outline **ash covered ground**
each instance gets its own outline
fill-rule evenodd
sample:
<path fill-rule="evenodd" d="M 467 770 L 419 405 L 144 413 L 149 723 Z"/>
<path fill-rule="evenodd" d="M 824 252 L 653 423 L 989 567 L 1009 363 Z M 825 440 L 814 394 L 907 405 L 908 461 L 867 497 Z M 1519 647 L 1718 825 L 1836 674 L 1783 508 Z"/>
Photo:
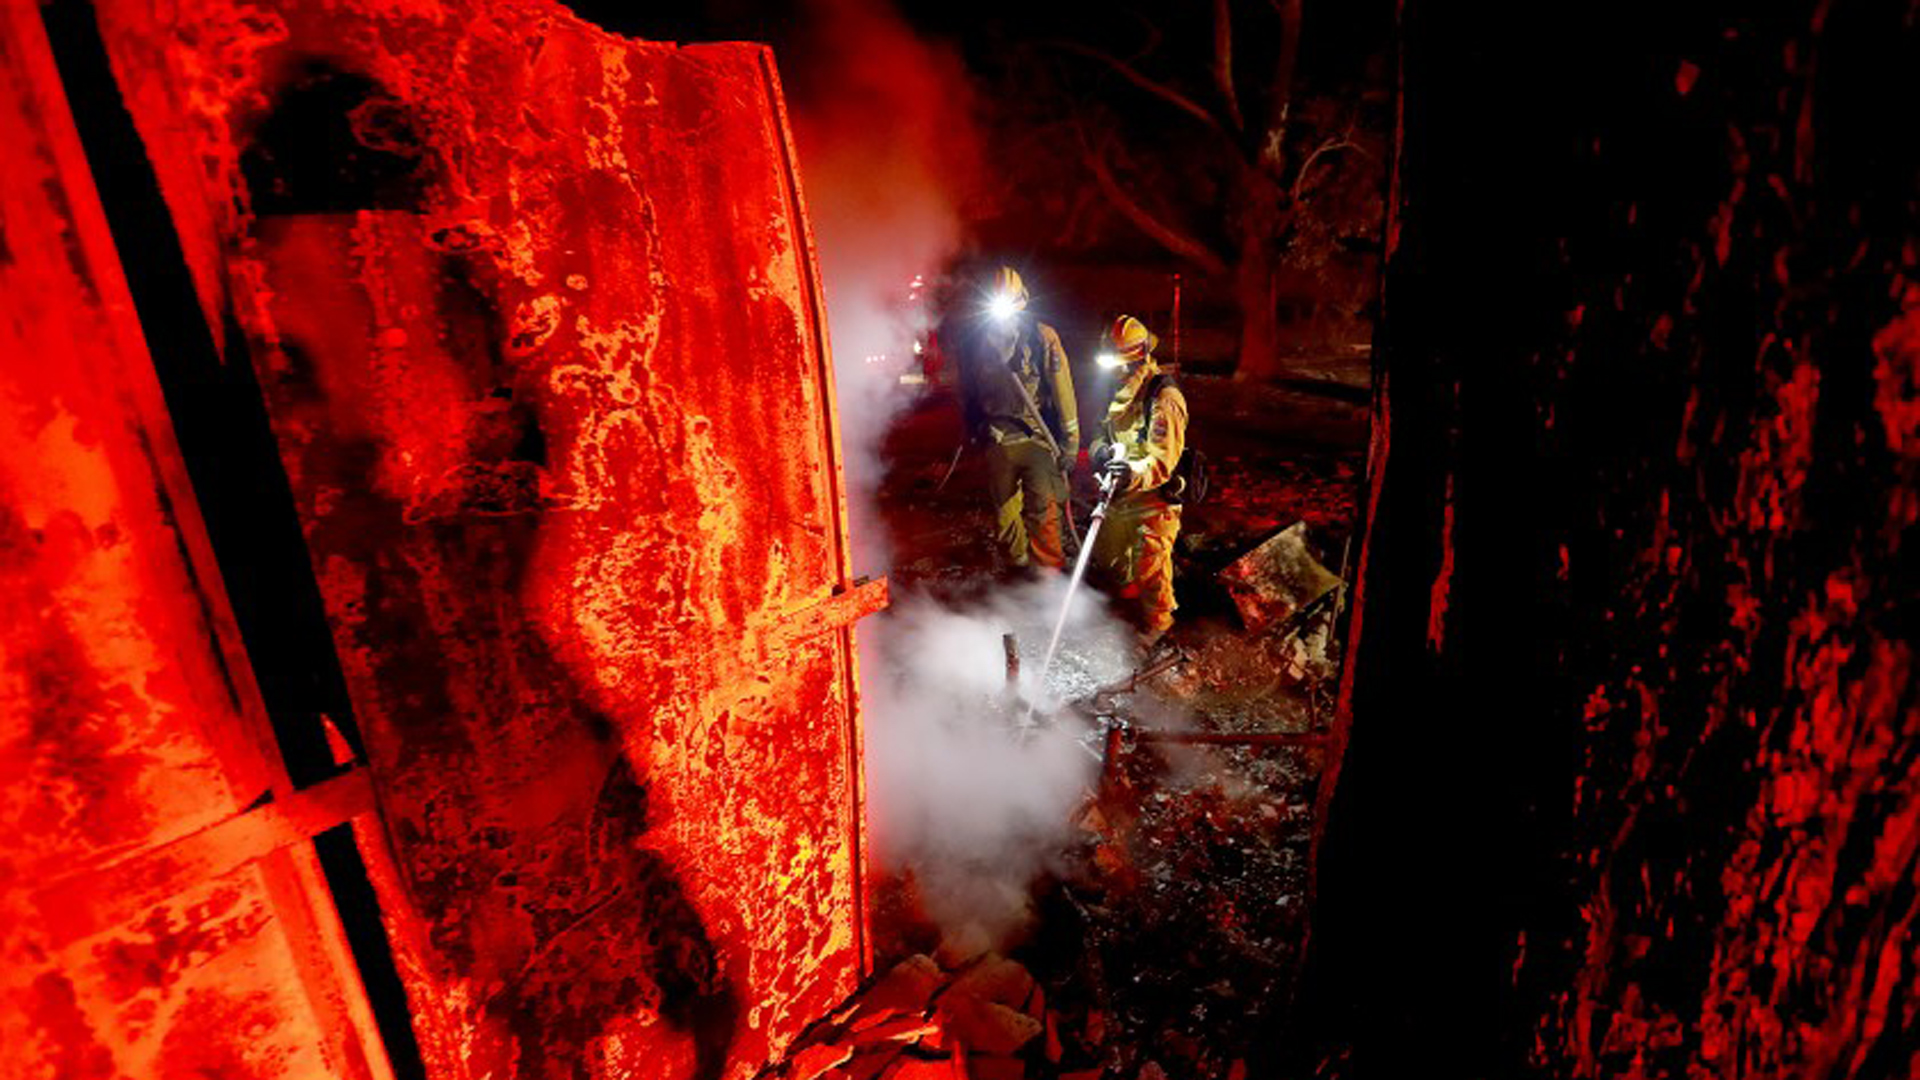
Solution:
<path fill-rule="evenodd" d="M 1133 657 L 1106 641 L 1062 643 L 1066 677 L 1052 680 L 1055 694 L 1079 703 L 1058 718 L 1085 750 L 1078 791 L 1063 803 L 1053 848 L 1024 881 L 1024 918 L 982 935 L 929 915 L 929 888 L 911 866 L 895 865 L 876 897 L 877 968 L 921 952 L 958 965 L 983 945 L 995 945 L 1029 967 L 1044 991 L 1048 1034 L 1025 1049 L 1026 1076 L 1233 1077 L 1260 1074 L 1267 1045 L 1283 1024 L 1303 936 L 1321 750 L 1313 737 L 1327 722 L 1338 658 L 1331 614 L 1253 634 L 1244 628 L 1217 573 L 1289 524 L 1305 521 L 1311 554 L 1336 573 L 1346 558 L 1364 461 L 1366 408 L 1350 398 L 1184 377 L 1194 416 L 1190 437 L 1214 465 L 1214 492 L 1205 504 L 1188 508 L 1175 564 L 1180 620 L 1167 640 L 1189 659 L 1133 688 L 1092 695 L 1132 669 Z M 941 488 L 960 430 L 950 394 L 935 388 L 902 411 L 883 444 L 878 518 L 891 536 L 894 606 L 934 603 L 974 611 L 1017 588 L 994 574 L 990 518 L 979 460 L 970 453 Z M 1031 680 L 1052 610 L 1007 619 Z M 1160 732 L 1215 738 L 1243 734 L 1266 738 L 1260 746 L 1167 741 Z M 1077 520 L 1084 525 L 1094 492 L 1084 474 L 1076 478 Z M 1009 691 L 1009 716 L 1026 700 Z M 1126 725 L 1116 738 L 1104 737 L 1115 721 Z"/>

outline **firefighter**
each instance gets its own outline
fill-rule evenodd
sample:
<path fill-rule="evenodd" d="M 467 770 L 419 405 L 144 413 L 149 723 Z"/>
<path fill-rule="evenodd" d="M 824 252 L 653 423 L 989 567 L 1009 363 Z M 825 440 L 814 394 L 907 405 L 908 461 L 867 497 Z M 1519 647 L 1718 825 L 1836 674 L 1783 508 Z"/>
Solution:
<path fill-rule="evenodd" d="M 1090 565 L 1100 583 L 1131 610 L 1146 646 L 1154 645 L 1171 626 L 1176 605 L 1172 582 L 1172 554 L 1182 518 L 1176 470 L 1185 449 L 1188 408 L 1181 390 L 1160 367 L 1153 353 L 1158 340 L 1137 318 L 1121 315 L 1108 330 L 1099 365 L 1115 373 L 1119 381 L 1090 456 L 1099 475 L 1113 483 L 1115 492 L 1103 527 L 1095 540 Z"/>
<path fill-rule="evenodd" d="M 1067 510 L 1067 475 L 1079 452 L 1079 421 L 1068 360 L 1057 332 L 1025 311 L 1030 297 L 1020 275 L 1010 267 L 1000 268 L 988 293 L 985 313 L 959 354 L 959 379 L 963 417 L 968 440 L 983 447 L 990 497 L 996 512 L 996 546 L 1010 568 L 1064 568 L 1066 559 L 1062 536 L 1062 516 Z"/>

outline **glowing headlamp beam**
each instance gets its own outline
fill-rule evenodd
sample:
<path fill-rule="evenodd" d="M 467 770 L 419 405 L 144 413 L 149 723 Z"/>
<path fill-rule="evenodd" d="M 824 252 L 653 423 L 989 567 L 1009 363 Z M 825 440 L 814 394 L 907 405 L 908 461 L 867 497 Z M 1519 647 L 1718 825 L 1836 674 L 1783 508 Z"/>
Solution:
<path fill-rule="evenodd" d="M 997 294 L 990 299 L 987 308 L 989 316 L 997 322 L 1005 322 L 1013 318 L 1021 308 L 1015 297 L 1005 294 Z"/>

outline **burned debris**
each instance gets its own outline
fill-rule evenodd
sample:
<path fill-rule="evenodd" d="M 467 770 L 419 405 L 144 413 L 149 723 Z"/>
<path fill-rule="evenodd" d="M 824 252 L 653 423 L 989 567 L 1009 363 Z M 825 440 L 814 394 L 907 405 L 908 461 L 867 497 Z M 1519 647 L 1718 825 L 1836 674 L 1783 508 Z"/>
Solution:
<path fill-rule="evenodd" d="M 1105 5 L 861 0 L 654 5 L 602 0 L 20 0 L 0 6 L 0 1065 L 3 1080 L 1362 1080 L 1584 1077 L 1875 1080 L 1920 1074 L 1920 694 L 1913 619 L 1920 494 L 1920 156 L 1913 3 L 1453 4 L 1430 0 L 1123 0 Z"/>

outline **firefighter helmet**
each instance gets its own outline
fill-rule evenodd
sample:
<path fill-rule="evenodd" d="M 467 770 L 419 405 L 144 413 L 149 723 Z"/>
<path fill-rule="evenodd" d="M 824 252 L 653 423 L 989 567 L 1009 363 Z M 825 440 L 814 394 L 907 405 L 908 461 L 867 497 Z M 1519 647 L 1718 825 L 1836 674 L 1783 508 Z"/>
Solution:
<path fill-rule="evenodd" d="M 1006 321 L 1026 308 L 1029 298 L 1027 289 L 1019 273 L 1011 267 L 1002 266 L 995 274 L 988 298 L 988 313 L 998 321 Z"/>
<path fill-rule="evenodd" d="M 1114 322 L 1107 332 L 1107 342 L 1119 363 L 1130 364 L 1145 360 L 1157 345 L 1158 339 L 1138 319 L 1128 315 L 1121 315 Z"/>
<path fill-rule="evenodd" d="M 1013 300 L 1023 308 L 1029 299 L 1029 293 L 1020 274 L 1011 266 L 1003 266 L 996 272 L 993 291 L 996 295 L 1005 296 Z"/>

